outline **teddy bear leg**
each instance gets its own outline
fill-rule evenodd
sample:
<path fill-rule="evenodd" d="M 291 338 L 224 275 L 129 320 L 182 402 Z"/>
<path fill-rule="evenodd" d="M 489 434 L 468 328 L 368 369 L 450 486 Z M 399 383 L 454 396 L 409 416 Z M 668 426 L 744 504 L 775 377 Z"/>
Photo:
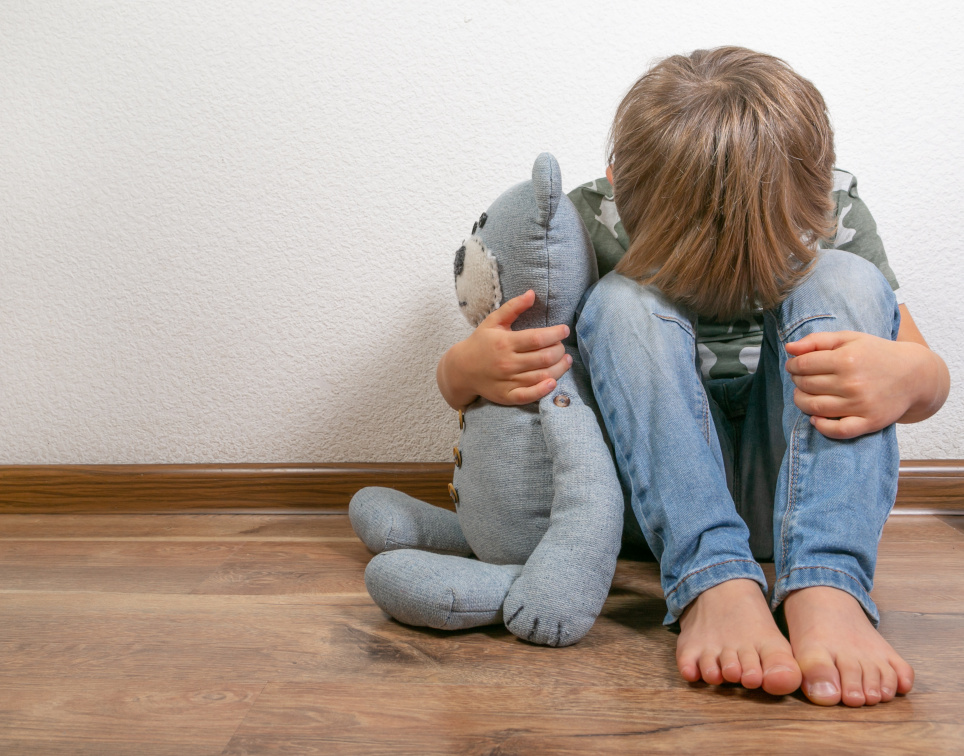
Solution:
<path fill-rule="evenodd" d="M 397 549 L 420 549 L 436 553 L 469 556 L 472 552 L 462 532 L 456 513 L 421 501 L 396 490 L 382 487 L 366 487 L 356 493 L 349 503 L 349 518 L 354 531 L 374 554 Z"/>
<path fill-rule="evenodd" d="M 512 584 L 521 573 L 522 567 L 518 565 L 495 565 L 461 557 L 435 554 L 416 550 L 399 550 L 379 554 L 370 561 L 365 573 L 366 586 L 376 604 L 395 619 L 410 625 L 453 630 L 502 623 L 502 604 Z"/>

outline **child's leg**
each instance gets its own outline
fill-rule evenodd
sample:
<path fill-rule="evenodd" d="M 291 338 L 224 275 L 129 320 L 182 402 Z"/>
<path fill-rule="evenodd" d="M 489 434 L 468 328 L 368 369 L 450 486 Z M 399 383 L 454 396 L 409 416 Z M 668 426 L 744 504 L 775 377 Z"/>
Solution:
<path fill-rule="evenodd" d="M 667 623 L 681 619 L 678 660 L 683 677 L 717 683 L 727 680 L 777 693 L 792 692 L 800 683 L 800 673 L 786 642 L 774 623 L 763 596 L 765 576 L 749 550 L 747 527 L 736 511 L 727 486 L 724 463 L 704 388 L 697 369 L 695 336 L 689 317 L 655 291 L 613 273 L 601 279 L 587 298 L 577 324 L 578 342 L 591 375 L 594 392 L 615 450 L 619 472 L 631 495 L 631 504 L 661 568 L 661 579 L 668 606 Z"/>
<path fill-rule="evenodd" d="M 783 602 L 794 653 L 804 675 L 804 692 L 817 703 L 860 705 L 891 699 L 897 691 L 908 692 L 913 681 L 912 670 L 875 631 L 879 613 L 870 597 L 879 537 L 895 498 L 899 460 L 895 427 L 845 441 L 833 440 L 820 434 L 793 402 L 794 385 L 784 367 L 788 356 L 782 345 L 819 331 L 857 330 L 891 340 L 896 337 L 900 314 L 888 283 L 875 267 L 853 254 L 832 250 L 822 252 L 812 273 L 767 320 L 763 361 L 771 422 L 780 419 L 785 447 L 776 487 L 773 530 L 776 579 L 771 602 L 774 609 Z"/>

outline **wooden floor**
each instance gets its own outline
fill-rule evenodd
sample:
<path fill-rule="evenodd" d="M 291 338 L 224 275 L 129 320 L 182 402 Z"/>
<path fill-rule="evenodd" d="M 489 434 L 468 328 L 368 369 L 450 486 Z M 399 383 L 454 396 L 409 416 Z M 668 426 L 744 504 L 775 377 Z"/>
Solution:
<path fill-rule="evenodd" d="M 717 688 L 684 683 L 675 671 L 674 636 L 659 624 L 664 611 L 655 564 L 622 560 L 604 613 L 587 638 L 572 648 L 554 649 L 527 645 L 499 627 L 450 634 L 402 627 L 375 607 L 363 588 L 363 569 L 370 556 L 351 531 L 344 515 L 259 516 L 249 515 L 1 515 L 0 520 L 0 754 L 118 754 L 471 753 L 964 753 L 964 517 L 894 516 L 884 532 L 875 595 L 882 611 L 882 632 L 917 670 L 917 686 L 909 696 L 865 710 L 814 707 L 798 695 L 778 699 L 732 686 Z"/>

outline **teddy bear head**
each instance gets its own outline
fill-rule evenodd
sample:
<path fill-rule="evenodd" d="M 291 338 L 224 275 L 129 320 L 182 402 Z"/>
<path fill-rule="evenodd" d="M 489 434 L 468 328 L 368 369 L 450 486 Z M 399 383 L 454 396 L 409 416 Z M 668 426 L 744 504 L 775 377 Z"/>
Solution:
<path fill-rule="evenodd" d="M 455 284 L 461 312 L 474 327 L 507 300 L 533 289 L 536 295 L 535 304 L 515 321 L 512 328 L 517 330 L 565 323 L 572 328 L 576 309 L 585 291 L 598 277 L 596 261 L 588 234 L 576 208 L 562 190 L 560 167 L 552 155 L 543 152 L 534 162 L 531 180 L 516 185 L 500 195 L 475 223 L 470 236 L 457 251 L 455 261 Z"/>

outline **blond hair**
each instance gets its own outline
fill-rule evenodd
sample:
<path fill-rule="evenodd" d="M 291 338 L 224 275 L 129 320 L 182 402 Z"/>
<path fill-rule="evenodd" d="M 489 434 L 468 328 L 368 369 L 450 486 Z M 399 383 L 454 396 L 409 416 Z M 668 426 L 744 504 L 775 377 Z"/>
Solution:
<path fill-rule="evenodd" d="M 833 229 L 832 172 L 834 161 L 833 134 L 824 100 L 815 87 L 778 58 L 737 47 L 722 47 L 663 59 L 635 83 L 618 107 L 610 135 L 610 157 L 617 210 L 630 239 L 629 249 L 616 268 L 619 273 L 659 288 L 665 295 L 705 317 L 730 320 L 751 310 L 776 307 L 806 273 L 816 253 L 816 243 Z"/>

